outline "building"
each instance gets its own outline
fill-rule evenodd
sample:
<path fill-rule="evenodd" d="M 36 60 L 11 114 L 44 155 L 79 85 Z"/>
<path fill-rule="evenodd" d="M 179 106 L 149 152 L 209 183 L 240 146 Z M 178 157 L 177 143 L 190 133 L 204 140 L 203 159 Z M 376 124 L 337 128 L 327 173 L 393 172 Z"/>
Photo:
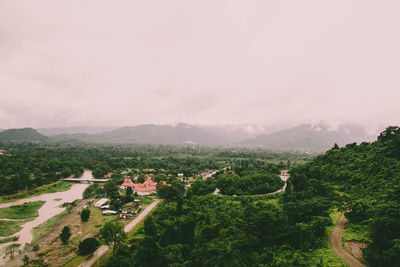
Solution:
<path fill-rule="evenodd" d="M 97 202 L 96 202 L 94 206 L 98 208 L 100 208 L 104 205 L 109 201 L 107 198 L 103 198 L 101 199 Z"/>
<path fill-rule="evenodd" d="M 106 178 L 111 178 L 111 176 L 115 173 L 111 172 L 109 172 L 105 175 L 103 176 Z"/>
<path fill-rule="evenodd" d="M 156 193 L 156 189 L 157 183 L 156 181 L 155 183 L 149 175 L 144 183 L 140 183 L 136 184 L 131 181 L 131 179 L 124 179 L 124 183 L 119 187 L 122 189 L 126 191 L 127 187 L 131 187 L 134 193 L 141 196 L 147 195 L 151 195 Z M 164 181 L 161 183 L 166 184 Z"/>

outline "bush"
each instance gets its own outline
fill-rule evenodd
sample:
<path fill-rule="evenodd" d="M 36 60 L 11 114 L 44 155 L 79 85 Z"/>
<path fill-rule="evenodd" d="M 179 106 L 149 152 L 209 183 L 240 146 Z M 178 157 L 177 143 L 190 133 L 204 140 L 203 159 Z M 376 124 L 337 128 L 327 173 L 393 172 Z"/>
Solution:
<path fill-rule="evenodd" d="M 79 243 L 79 255 L 86 255 L 92 253 L 96 250 L 99 245 L 99 242 L 94 238 L 88 238 Z"/>
<path fill-rule="evenodd" d="M 60 238 L 63 244 L 65 245 L 67 244 L 69 239 L 71 235 L 70 228 L 68 226 L 64 226 L 64 227 L 60 235 Z"/>
<path fill-rule="evenodd" d="M 80 215 L 82 223 L 83 222 L 87 222 L 89 220 L 90 214 L 90 210 L 86 208 L 87 209 L 83 209 Z"/>

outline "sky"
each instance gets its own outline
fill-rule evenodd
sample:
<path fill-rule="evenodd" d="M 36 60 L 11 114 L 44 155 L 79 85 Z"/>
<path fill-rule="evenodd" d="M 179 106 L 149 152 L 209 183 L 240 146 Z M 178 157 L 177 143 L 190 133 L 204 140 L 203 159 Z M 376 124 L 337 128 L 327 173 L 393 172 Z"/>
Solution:
<path fill-rule="evenodd" d="M 254 0 L 167 0 L 118 0 L 114 1 L 94 0 L 34 0 L 0 0 L 0 128 L 78 126 L 122 126 L 146 123 L 167 124 L 182 122 L 197 124 L 233 124 L 250 123 L 270 125 L 279 124 L 293 125 L 324 120 L 343 120 L 368 125 L 400 125 L 400 15 L 400 1 L 338 0 L 333 1 L 309 0 L 280 1 Z"/>

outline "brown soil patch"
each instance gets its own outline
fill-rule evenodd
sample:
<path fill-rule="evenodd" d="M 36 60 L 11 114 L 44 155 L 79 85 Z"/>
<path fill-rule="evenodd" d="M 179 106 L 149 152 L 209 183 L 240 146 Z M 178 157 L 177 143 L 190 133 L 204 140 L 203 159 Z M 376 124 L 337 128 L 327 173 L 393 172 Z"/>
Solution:
<path fill-rule="evenodd" d="M 346 249 L 352 254 L 356 257 L 358 258 L 362 258 L 363 257 L 363 253 L 361 249 L 366 247 L 368 246 L 364 243 L 357 241 L 347 241 L 349 242 L 345 242 Z"/>

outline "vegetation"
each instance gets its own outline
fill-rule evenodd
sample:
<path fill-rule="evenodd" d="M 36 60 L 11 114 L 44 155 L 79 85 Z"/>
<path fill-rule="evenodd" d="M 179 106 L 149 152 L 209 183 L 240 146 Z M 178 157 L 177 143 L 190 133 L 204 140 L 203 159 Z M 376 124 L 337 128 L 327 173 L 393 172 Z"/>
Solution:
<path fill-rule="evenodd" d="M 17 236 L 11 236 L 13 237 L 9 237 L 1 239 L 0 240 L 0 244 L 9 243 L 9 242 L 18 241 L 19 237 Z"/>
<path fill-rule="evenodd" d="M 69 227 L 68 226 L 64 226 L 64 229 L 63 227 L 62 231 L 59 236 L 61 240 L 64 245 L 68 244 L 69 239 L 71 236 L 71 232 Z"/>
<path fill-rule="evenodd" d="M 355 240 L 367 242 L 368 246 L 364 251 L 365 260 L 372 266 L 399 266 L 400 258 L 400 248 L 399 244 L 400 234 L 400 210 L 400 127 L 388 127 L 379 137 L 377 141 L 372 143 L 350 144 L 342 148 L 335 146 L 325 154 L 316 158 L 310 163 L 296 167 L 291 171 L 294 177 L 293 182 L 303 179 L 321 184 L 330 184 L 337 192 L 341 192 L 341 202 L 346 204 L 345 209 L 350 211 L 345 214 L 350 222 L 344 236 L 345 240 Z"/>
<path fill-rule="evenodd" d="M 139 175 L 142 181 L 145 174 L 154 173 L 156 181 L 166 181 L 157 185 L 158 197 L 165 199 L 154 213 L 145 220 L 143 228 L 128 239 L 123 230 L 124 226 L 115 216 L 103 217 L 100 210 L 90 207 L 90 223 L 77 223 L 59 237 L 67 243 L 69 238 L 71 246 L 63 246 L 67 253 L 75 252 L 79 244 L 79 254 L 96 249 L 96 234 L 100 234 L 100 241 L 113 247 L 113 252 L 106 266 L 329 266 L 347 266 L 328 246 L 328 237 L 341 212 L 345 211 L 349 221 L 343 241 L 356 240 L 369 244 L 364 251 L 365 260 L 372 266 L 399 266 L 400 258 L 400 180 L 400 128 L 391 126 L 373 143 L 350 144 L 341 148 L 337 145 L 325 153 L 306 163 L 297 164 L 294 154 L 285 159 L 280 155 L 258 150 L 232 150 L 219 148 L 156 146 L 83 145 L 79 146 L 64 143 L 56 144 L 10 144 L 14 156 L 0 159 L 0 167 L 5 170 L 0 176 L 0 191 L 5 194 L 17 192 L 12 188 L 16 175 L 25 175 L 18 190 L 33 190 L 36 186 L 54 182 L 65 174 L 78 173 L 87 168 L 95 170 L 95 176 L 101 177 L 108 172 L 114 172 L 111 179 L 103 185 L 90 185 L 84 192 L 84 198 L 106 197 L 111 199 L 111 209 L 117 209 L 134 198 L 133 191 L 121 195 L 118 189 L 124 178 L 122 172 Z M 33 206 L 12 209 L 0 209 L 2 216 L 25 219 L 35 215 Z M 291 176 L 284 193 L 271 196 L 254 196 L 275 191 L 284 185 L 278 176 L 279 170 L 289 168 Z M 19 221 L 0 221 L 0 230 L 9 233 L 18 228 Z M 197 176 L 206 169 L 220 170 L 214 177 L 206 180 Z M 185 179 L 190 177 L 190 187 L 175 177 L 177 173 L 184 173 Z M 211 194 L 218 187 L 225 195 L 236 195 L 239 197 L 222 197 Z M 35 159 L 47 153 L 43 159 Z M 74 214 L 75 218 L 79 221 L 79 216 Z M 80 216 L 85 217 L 83 210 Z M 64 169 L 66 165 L 70 171 Z"/>
<path fill-rule="evenodd" d="M 32 229 L 33 238 L 31 242 L 33 244 L 34 244 L 47 233 L 63 218 L 68 214 L 68 211 L 66 210 L 59 214 L 54 216 L 48 220 L 41 224 L 37 226 Z"/>
<path fill-rule="evenodd" d="M 87 222 L 89 220 L 90 214 L 90 210 L 86 208 L 87 209 L 84 209 L 82 210 L 80 215 L 82 223 L 83 222 Z"/>
<path fill-rule="evenodd" d="M 105 243 L 108 245 L 113 247 L 113 252 L 115 253 L 119 248 L 121 244 L 125 241 L 126 237 L 127 237 L 125 232 L 124 231 L 124 227 L 122 223 L 115 221 L 117 222 L 110 222 L 106 223 L 100 231 L 101 236 Z"/>
<path fill-rule="evenodd" d="M 37 201 L 35 202 L 30 202 L 19 205 L 12 206 L 7 208 L 1 208 L 0 211 L 0 218 L 21 220 L 22 219 L 27 220 L 31 220 L 36 217 L 38 216 L 38 211 L 40 207 L 42 207 L 45 202 L 46 201 Z"/>
<path fill-rule="evenodd" d="M 96 250 L 99 245 L 99 242 L 94 238 L 86 238 L 86 239 L 81 242 L 80 241 L 79 248 L 79 255 L 86 255 L 92 253 Z"/>

